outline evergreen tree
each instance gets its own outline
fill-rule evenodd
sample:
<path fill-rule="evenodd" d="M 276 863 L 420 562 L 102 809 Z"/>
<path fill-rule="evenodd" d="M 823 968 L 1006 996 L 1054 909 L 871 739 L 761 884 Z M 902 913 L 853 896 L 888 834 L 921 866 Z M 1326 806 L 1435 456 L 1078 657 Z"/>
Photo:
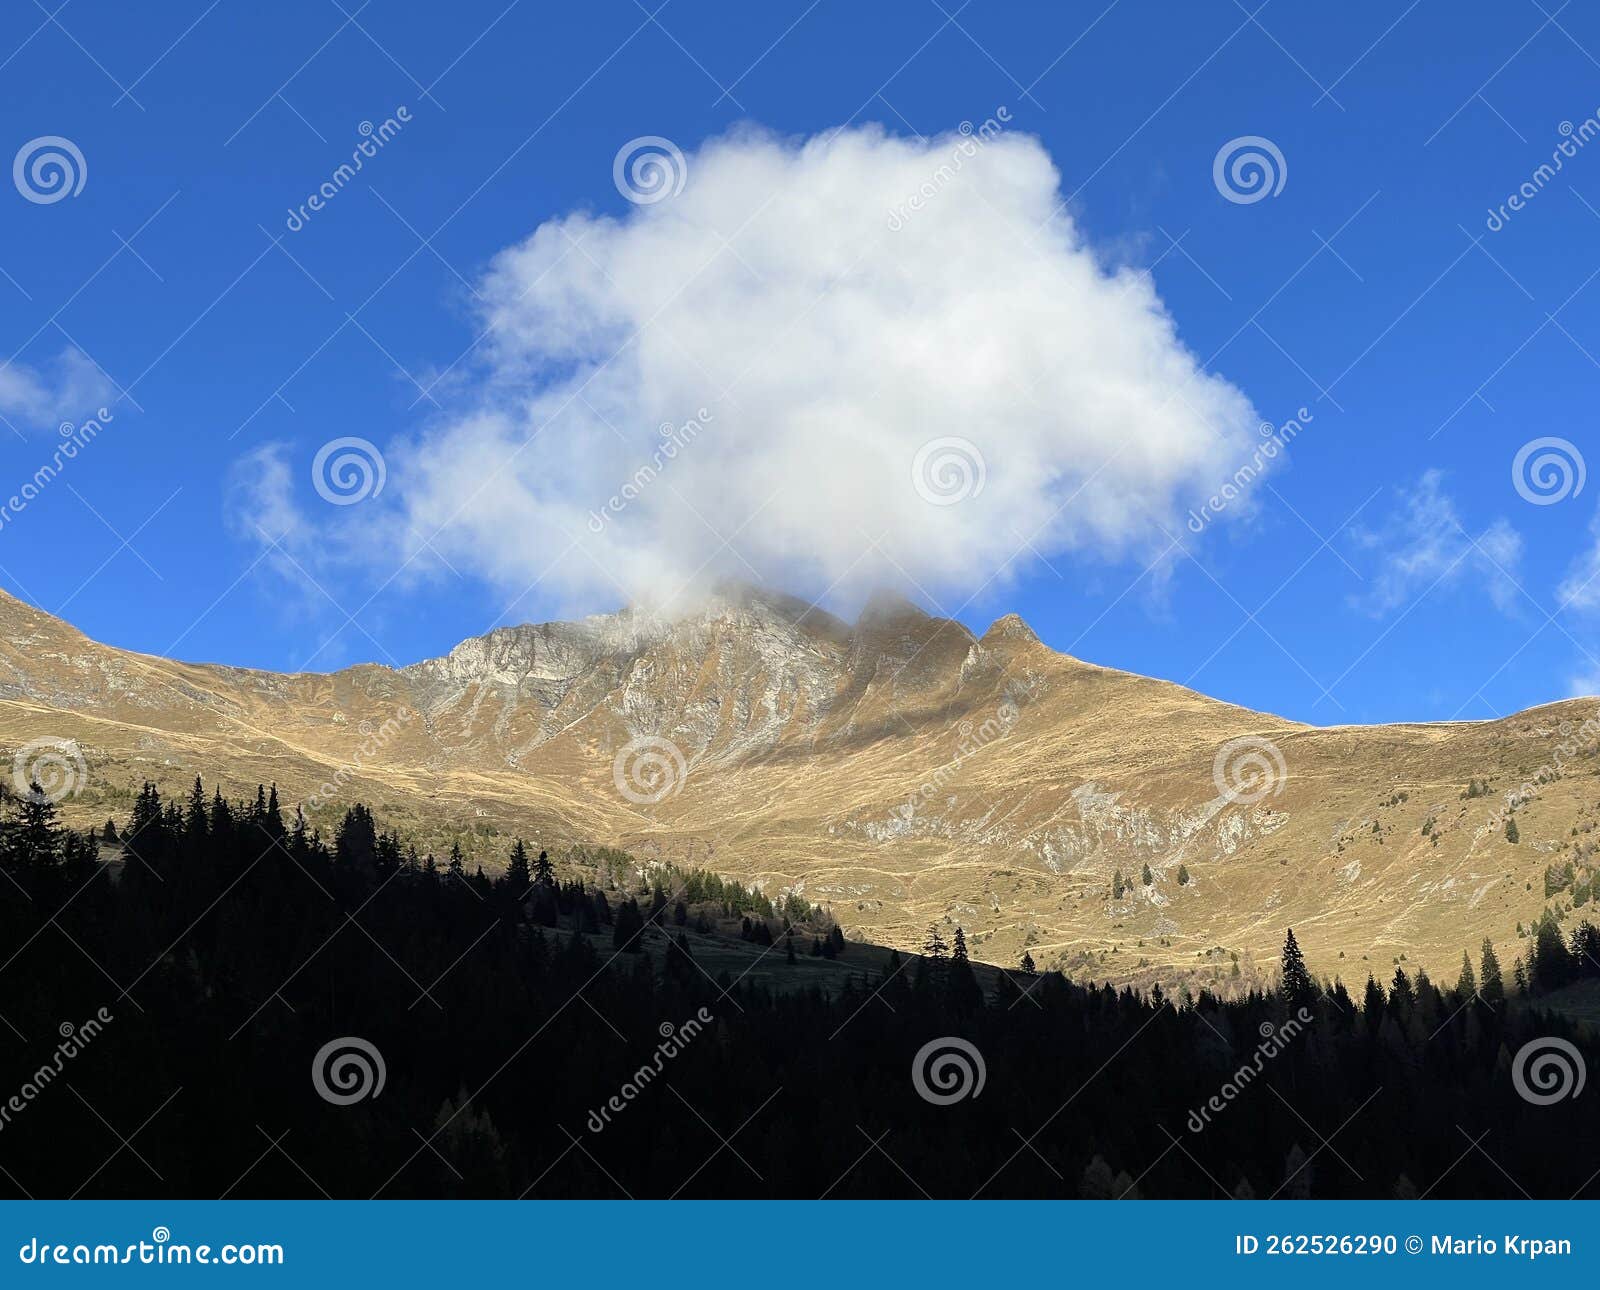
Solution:
<path fill-rule="evenodd" d="M 963 929 L 959 926 L 955 930 L 946 986 L 952 1008 L 958 1015 L 969 1016 L 977 1012 L 982 1006 L 982 994 L 971 965 Z"/>
<path fill-rule="evenodd" d="M 1291 927 L 1287 932 L 1281 958 L 1282 967 L 1280 993 L 1285 1004 L 1291 1009 L 1309 1005 L 1315 1000 L 1316 988 Z"/>
<path fill-rule="evenodd" d="M 201 779 L 197 774 L 190 794 L 185 819 L 185 831 L 190 840 L 199 840 L 205 837 L 207 830 L 207 806 Z"/>
<path fill-rule="evenodd" d="M 348 808 L 337 829 L 335 836 L 335 861 L 349 870 L 360 872 L 375 872 L 377 863 L 377 841 L 375 824 L 370 809 L 359 802 Z"/>
<path fill-rule="evenodd" d="M 1141 875 L 1141 881 L 1144 886 L 1148 887 L 1154 885 L 1154 878 L 1151 870 L 1147 863 L 1143 865 Z"/>
<path fill-rule="evenodd" d="M 513 845 L 505 878 L 505 885 L 512 895 L 519 898 L 526 894 L 533 882 L 527 848 L 519 837 Z"/>
<path fill-rule="evenodd" d="M 1483 940 L 1481 955 L 1481 979 L 1480 996 L 1493 1006 L 1504 1000 L 1504 989 L 1501 973 L 1501 968 L 1491 940 L 1487 937 Z"/>
<path fill-rule="evenodd" d="M 1462 966 L 1456 985 L 1456 990 L 1463 1000 L 1476 995 L 1477 991 L 1476 978 L 1468 954 L 1463 951 Z"/>
<path fill-rule="evenodd" d="M 1177 881 L 1180 886 L 1187 886 L 1190 881 L 1190 876 L 1185 865 L 1180 863 L 1177 876 Z"/>
<path fill-rule="evenodd" d="M 1024 951 L 1019 962 L 1019 970 L 1027 974 L 1032 975 L 1036 974 L 1036 966 L 1030 952 Z"/>
<path fill-rule="evenodd" d="M 5 853 L 8 870 L 17 873 L 37 873 L 53 870 L 62 858 L 62 843 L 57 823 L 57 806 L 37 783 L 31 783 L 28 793 L 14 800 L 13 814 L 6 830 Z"/>
<path fill-rule="evenodd" d="M 1553 918 L 1546 916 L 1538 926 L 1530 953 L 1529 985 L 1535 993 L 1545 993 L 1562 988 L 1572 982 L 1576 975 L 1571 954 Z"/>
<path fill-rule="evenodd" d="M 541 850 L 538 856 L 533 875 L 535 881 L 541 885 L 550 886 L 555 886 L 555 873 L 546 851 Z"/>
<path fill-rule="evenodd" d="M 1402 966 L 1397 966 L 1389 991 L 1389 1000 L 1391 1007 L 1401 1015 L 1402 1021 L 1409 1015 L 1416 998 L 1411 982 Z"/>
<path fill-rule="evenodd" d="M 1375 1030 L 1381 1020 L 1387 1001 L 1382 988 L 1376 981 L 1370 973 L 1366 986 L 1362 1011 L 1370 1027 Z"/>

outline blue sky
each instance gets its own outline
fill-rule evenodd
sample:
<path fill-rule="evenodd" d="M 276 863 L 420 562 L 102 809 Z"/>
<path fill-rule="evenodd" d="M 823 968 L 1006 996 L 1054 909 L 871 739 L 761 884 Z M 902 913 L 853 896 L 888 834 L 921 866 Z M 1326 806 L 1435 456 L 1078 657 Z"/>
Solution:
<path fill-rule="evenodd" d="M 108 0 L 75 0 L 60 10 L 10 4 L 0 16 L 5 155 L 54 135 L 83 157 L 82 191 L 51 202 L 0 189 L 0 451 L 10 492 L 52 457 L 61 421 L 82 422 L 98 383 L 112 417 L 95 441 L 0 527 L 0 583 L 109 644 L 179 657 L 287 669 L 427 658 L 495 624 L 615 605 L 618 593 L 515 593 L 472 558 L 403 563 L 360 544 L 381 506 L 404 506 L 436 427 L 472 408 L 482 368 L 480 299 L 493 258 L 571 213 L 638 219 L 613 180 L 613 158 L 628 140 L 659 135 L 689 156 L 745 122 L 794 140 L 867 123 L 912 140 L 1008 112 L 1007 136 L 1035 135 L 1059 172 L 1066 212 L 1104 265 L 1148 269 L 1183 346 L 1274 425 L 1309 410 L 1305 428 L 1229 521 L 1117 552 L 1082 545 L 1019 551 L 996 579 L 962 573 L 912 596 L 975 627 L 1015 609 L 1055 648 L 1314 723 L 1491 717 L 1600 686 L 1594 523 L 1600 483 L 1554 501 L 1512 474 L 1522 446 L 1547 437 L 1594 455 L 1590 418 L 1600 365 L 1600 143 L 1578 144 L 1600 104 L 1600 13 L 1537 3 L 1269 5 L 1251 11 L 1231 2 L 782 4 L 596 3 L 559 10 L 531 3 L 179 0 L 140 13 Z M 310 475 L 319 448 L 350 435 L 371 441 L 389 462 L 373 511 L 322 504 Z M 1253 202 L 1228 201 L 1212 176 L 1219 148 L 1245 135 L 1268 139 L 1284 160 L 1282 190 Z M 269 551 L 238 520 L 239 490 L 276 468 L 313 532 Z M 365 136 L 404 106 L 409 119 L 301 229 L 285 223 Z M 1561 172 L 1535 177 L 1567 138 Z M 1489 218 L 1526 183 L 1522 209 Z M 990 478 L 1008 469 L 997 429 Z M 538 545 L 507 522 L 506 543 Z M 536 364 L 520 380 L 556 379 Z"/>

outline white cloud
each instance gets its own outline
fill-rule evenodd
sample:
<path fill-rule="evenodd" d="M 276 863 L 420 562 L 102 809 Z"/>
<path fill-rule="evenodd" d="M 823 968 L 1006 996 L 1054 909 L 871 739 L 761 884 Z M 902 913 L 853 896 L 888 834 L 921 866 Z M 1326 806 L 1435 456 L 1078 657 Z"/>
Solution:
<path fill-rule="evenodd" d="M 1598 510 L 1589 527 L 1592 540 L 1588 548 L 1575 559 L 1557 590 L 1557 596 L 1563 607 L 1570 607 L 1583 611 L 1593 611 L 1600 608 L 1600 512 Z"/>
<path fill-rule="evenodd" d="M 1442 490 L 1442 472 L 1428 469 L 1409 492 L 1401 508 L 1381 530 L 1354 529 L 1351 534 L 1358 548 L 1379 553 L 1378 572 L 1358 602 L 1378 616 L 1408 604 L 1437 586 L 1453 587 L 1469 580 L 1479 585 L 1497 609 L 1509 612 L 1521 596 L 1519 568 L 1523 549 L 1522 537 L 1502 517 L 1475 535 L 1462 523 L 1455 501 Z"/>
<path fill-rule="evenodd" d="M 115 389 L 82 351 L 69 347 L 61 352 L 45 370 L 14 361 L 0 367 L 0 416 L 21 430 L 53 430 L 65 422 L 77 423 L 96 416 L 99 409 L 110 402 Z"/>
<path fill-rule="evenodd" d="M 922 144 L 866 127 L 796 142 L 745 129 L 691 153 L 682 193 L 615 218 L 579 212 L 552 219 L 496 258 L 482 283 L 483 369 L 469 404 L 407 442 L 385 445 L 397 528 L 379 525 L 391 568 L 429 542 L 451 564 L 519 593 L 538 580 L 540 597 L 566 606 L 661 598 L 692 582 L 730 574 L 810 593 L 911 580 L 929 590 L 974 591 L 1024 549 L 1148 559 L 1255 447 L 1257 418 L 1244 394 L 1223 379 L 1201 372 L 1145 273 L 1104 268 L 1060 204 L 1059 175 L 1037 139 L 1005 133 L 985 143 L 954 134 Z M 982 456 L 982 490 L 952 505 L 933 504 L 926 494 L 962 487 L 958 469 L 913 485 L 918 451 L 933 440 L 966 440 Z M 700 429 L 669 453 L 660 426 L 680 427 L 705 409 Z"/>

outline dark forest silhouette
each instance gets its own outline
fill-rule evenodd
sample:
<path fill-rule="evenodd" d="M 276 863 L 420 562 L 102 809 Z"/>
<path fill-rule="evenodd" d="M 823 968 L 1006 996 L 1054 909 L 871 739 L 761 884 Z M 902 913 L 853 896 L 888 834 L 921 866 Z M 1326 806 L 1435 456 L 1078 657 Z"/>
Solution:
<path fill-rule="evenodd" d="M 41 794 L 9 799 L 0 826 L 0 1039 L 7 1053 L 0 1103 L 0 1187 L 36 1197 L 57 1196 L 940 1197 L 1595 1196 L 1600 1162 L 1600 1089 L 1539 1106 L 1519 1093 L 1513 1063 L 1530 1041 L 1567 1040 L 1593 1068 L 1600 1052 L 1593 1030 L 1538 1007 L 1538 993 L 1600 980 L 1600 939 L 1586 926 L 1565 941 L 1552 923 L 1540 928 L 1505 980 L 1491 945 L 1447 988 L 1405 968 L 1357 993 L 1318 981 L 1289 933 L 1281 989 L 1232 1001 L 1078 985 L 1055 973 L 1001 972 L 970 963 L 960 931 L 948 948 L 936 930 L 921 957 L 850 944 L 823 911 L 792 898 L 780 903 L 708 874 L 607 864 L 583 882 L 519 841 L 494 881 L 452 857 L 419 857 L 356 805 L 328 841 L 283 816 L 274 790 L 234 804 L 197 784 L 188 802 L 163 802 L 147 784 L 128 819 L 97 836 L 62 829 Z M 379 1095 L 339 1106 L 319 1095 L 311 1071 L 319 1049 L 352 1035 L 381 1054 L 386 1076 Z M 919 1093 L 912 1064 L 927 1044 L 950 1037 L 970 1043 L 984 1066 L 981 1092 L 940 1106 Z M 804 980 L 805 959 L 827 956 L 836 986 L 783 988 L 700 965 L 720 945 Z"/>

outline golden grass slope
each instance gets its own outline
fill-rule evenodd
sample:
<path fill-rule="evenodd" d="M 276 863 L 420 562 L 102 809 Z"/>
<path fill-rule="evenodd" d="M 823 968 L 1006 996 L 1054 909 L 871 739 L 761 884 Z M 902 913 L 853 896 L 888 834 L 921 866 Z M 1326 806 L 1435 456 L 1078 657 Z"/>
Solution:
<path fill-rule="evenodd" d="M 569 623 L 501 629 L 424 664 L 293 675 L 176 662 L 100 646 L 59 620 L 0 595 L 0 745 L 13 752 L 40 738 L 76 741 L 89 772 L 63 809 L 78 824 L 119 816 L 142 779 L 181 793 L 198 772 L 237 795 L 269 781 L 327 832 L 350 800 L 364 799 L 426 848 L 445 849 L 455 835 L 490 868 L 517 833 L 561 856 L 603 844 L 704 867 L 831 905 L 853 937 L 916 949 L 933 921 L 964 926 L 977 958 L 1011 964 L 1026 948 L 1038 963 L 1115 979 L 1229 981 L 1275 953 L 1289 924 L 1319 972 L 1387 976 L 1400 955 L 1453 979 L 1462 952 L 1490 936 L 1506 951 L 1547 906 L 1566 916 L 1586 893 L 1600 793 L 1595 756 L 1600 703 L 1574 699 L 1489 723 L 1313 728 L 1227 705 L 1165 682 L 1086 664 L 1045 648 L 1017 617 L 1002 618 L 982 637 L 886 597 L 851 625 L 789 599 L 735 589 L 676 622 L 630 611 Z M 1265 780 L 1233 780 L 1254 754 L 1275 772 Z M 1515 799 L 1515 843 L 1506 834 L 1508 793 Z"/>

